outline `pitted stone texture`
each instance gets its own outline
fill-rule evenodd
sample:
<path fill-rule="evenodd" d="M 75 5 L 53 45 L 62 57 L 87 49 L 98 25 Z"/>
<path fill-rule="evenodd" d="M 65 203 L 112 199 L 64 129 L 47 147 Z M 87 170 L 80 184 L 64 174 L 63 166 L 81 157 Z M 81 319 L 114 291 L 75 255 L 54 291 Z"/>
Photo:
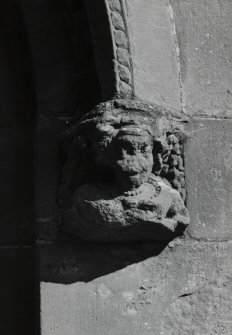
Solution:
<path fill-rule="evenodd" d="M 196 335 L 230 335 L 232 330 L 230 326 L 231 318 L 231 293 L 232 267 L 231 257 L 232 247 L 231 242 L 209 243 L 177 240 L 159 254 L 154 244 L 134 245 L 83 245 L 76 246 L 71 244 L 65 246 L 61 245 L 41 247 L 41 335 L 74 335 L 78 334 L 95 335 L 109 334 L 114 335 L 124 334 L 129 335 L 146 335 L 150 334 L 161 335 L 163 330 L 165 335 L 178 334 L 193 334 L 193 325 L 188 323 L 191 317 L 196 321 Z M 179 310 L 183 312 L 185 319 L 177 318 Z M 169 326 L 173 319 L 173 334 Z M 180 321 L 180 333 L 175 332 Z M 187 309 L 183 310 L 182 298 Z M 207 324 L 211 333 L 205 331 Z"/>
<path fill-rule="evenodd" d="M 189 295 L 181 296 L 174 302 L 170 305 L 165 314 L 161 330 L 160 335 L 190 335 L 194 334 L 215 335 L 230 335 L 232 331 L 232 319 L 231 321 L 232 311 L 231 307 L 232 303 L 232 275 L 222 276 L 219 274 L 218 278 L 211 279 L 209 283 L 197 291 Z"/>
<path fill-rule="evenodd" d="M 232 115 L 232 92 L 231 88 L 232 76 L 232 65 L 231 61 L 232 47 L 231 39 L 232 29 L 231 24 L 232 8 L 232 4 L 231 0 L 217 1 L 219 0 L 211 0 L 181 1 L 169 0 L 173 9 L 177 35 L 180 52 L 181 74 L 183 90 L 183 103 L 188 113 L 198 115 L 202 114 L 222 116 L 225 115 Z"/>
<path fill-rule="evenodd" d="M 168 241 L 178 235 L 182 234 L 189 222 L 189 214 L 181 196 L 185 188 L 184 181 L 184 169 L 181 154 L 181 136 L 185 137 L 180 128 L 173 129 L 173 124 L 181 126 L 167 111 L 140 101 L 120 100 L 114 100 L 98 105 L 68 131 L 67 146 L 67 159 L 64 167 L 63 180 L 61 187 L 61 208 L 63 229 L 86 240 L 107 242 L 112 241 L 145 241 L 149 240 Z"/>
<path fill-rule="evenodd" d="M 191 236 L 198 239 L 213 240 L 225 240 L 232 239 L 232 190 L 231 186 L 232 174 L 232 120 L 205 120 L 194 120 L 189 130 L 190 137 L 185 148 L 185 161 L 187 192 L 187 203 L 191 218 L 191 225 L 188 229 Z"/>
<path fill-rule="evenodd" d="M 180 90 L 177 57 L 175 49 L 168 9 L 166 2 L 161 0 L 146 1 L 142 0 L 127 0 L 128 14 L 128 26 L 131 45 L 134 74 L 135 95 L 140 98 L 149 101 L 168 107 L 180 109 Z"/>
<path fill-rule="evenodd" d="M 183 233 L 183 231 L 189 223 L 189 214 L 179 193 L 170 186 L 170 184 L 163 182 L 162 179 L 151 174 L 148 181 L 139 187 L 137 192 L 132 192 L 127 195 L 124 194 L 117 196 L 112 195 L 115 189 L 110 189 L 102 185 L 92 185 L 88 184 L 80 186 L 72 197 L 71 203 L 64 212 L 64 229 L 88 241 L 101 241 L 105 242 L 114 241 L 144 241 L 148 240 L 169 241 L 174 237 Z"/>

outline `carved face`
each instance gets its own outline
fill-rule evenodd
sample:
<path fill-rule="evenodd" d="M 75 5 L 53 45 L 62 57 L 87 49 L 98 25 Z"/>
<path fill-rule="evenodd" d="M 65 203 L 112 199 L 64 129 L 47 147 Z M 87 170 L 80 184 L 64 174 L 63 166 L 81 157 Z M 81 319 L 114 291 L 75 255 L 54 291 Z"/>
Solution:
<path fill-rule="evenodd" d="M 116 182 L 118 186 L 121 186 L 126 189 L 138 187 L 144 183 L 151 172 L 153 167 L 153 156 L 152 152 L 153 148 L 153 138 L 148 130 L 144 129 L 144 127 L 136 125 L 130 125 L 126 126 L 123 126 L 119 129 L 111 133 L 107 127 L 107 135 L 105 135 L 101 126 L 101 136 L 98 136 L 98 140 L 94 142 L 92 148 L 93 150 L 95 163 L 99 166 L 106 167 L 113 171 L 116 178 Z"/>
<path fill-rule="evenodd" d="M 152 142 L 152 138 L 147 134 L 135 135 L 129 134 L 125 134 L 121 136 L 120 135 L 115 138 L 112 144 L 114 153 L 112 162 L 115 174 L 117 179 L 121 180 L 124 185 L 128 187 L 137 187 L 144 183 L 152 170 L 153 164 L 153 158 L 152 151 L 153 147 Z"/>

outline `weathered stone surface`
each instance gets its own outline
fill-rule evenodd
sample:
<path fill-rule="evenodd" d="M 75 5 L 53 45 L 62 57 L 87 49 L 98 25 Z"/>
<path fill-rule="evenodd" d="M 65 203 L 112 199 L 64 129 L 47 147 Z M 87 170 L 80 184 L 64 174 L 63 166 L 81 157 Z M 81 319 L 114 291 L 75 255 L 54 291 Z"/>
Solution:
<path fill-rule="evenodd" d="M 196 115 L 204 114 L 209 116 L 216 115 L 220 116 L 227 115 L 232 115 L 232 95 L 231 91 L 232 73 L 232 65 L 231 60 L 232 46 L 231 39 L 232 29 L 231 24 L 232 8 L 232 4 L 230 0 L 221 1 L 213 0 L 180 1 L 170 0 L 170 3 L 174 12 L 174 17 L 180 53 L 181 76 L 183 89 L 183 103 L 187 112 Z"/>
<path fill-rule="evenodd" d="M 200 120 L 194 120 L 189 131 L 190 137 L 187 142 L 185 148 L 185 160 L 187 191 L 187 203 L 191 218 L 191 225 L 188 229 L 191 236 L 198 239 L 213 240 L 225 240 L 232 239 L 232 191 L 231 187 L 232 173 L 232 120 L 212 120 L 202 119 Z"/>
<path fill-rule="evenodd" d="M 131 88 L 132 87 L 123 81 L 121 81 L 119 86 L 120 92 L 124 97 L 131 96 L 131 92 L 132 92 Z"/>
<path fill-rule="evenodd" d="M 128 49 L 128 42 L 126 34 L 122 31 L 120 30 L 118 30 L 114 32 L 115 40 L 118 47 L 121 47 L 126 49 L 127 47 Z"/>
<path fill-rule="evenodd" d="M 110 8 L 113 10 L 115 10 L 119 12 L 121 11 L 121 5 L 120 0 L 108 0 Z"/>
<path fill-rule="evenodd" d="M 120 48 L 118 48 L 117 51 L 117 55 L 119 63 L 125 66 L 129 67 L 130 64 L 129 59 L 129 55 L 128 50 Z"/>
<path fill-rule="evenodd" d="M 180 109 L 180 96 L 179 77 L 177 59 L 173 36 L 173 28 L 170 22 L 169 13 L 167 3 L 161 0 L 148 1 L 138 0 L 127 0 L 128 14 L 128 23 L 130 40 L 131 44 L 134 73 L 135 95 L 140 98 L 149 101 L 168 107 Z"/>
<path fill-rule="evenodd" d="M 120 77 L 123 81 L 124 82 L 128 84 L 131 84 L 132 79 L 131 77 L 131 73 L 128 68 L 122 65 L 119 65 L 118 69 L 119 71 L 119 75 Z"/>
<path fill-rule="evenodd" d="M 114 11 L 113 13 L 112 11 L 112 20 L 113 26 L 116 28 L 114 29 L 125 30 L 124 22 L 122 16 L 118 13 Z"/>
<path fill-rule="evenodd" d="M 61 188 L 61 206 L 63 225 L 64 229 L 86 240 L 99 241 L 116 241 L 155 240 L 168 241 L 177 235 L 182 234 L 189 222 L 189 215 L 181 196 L 185 187 L 184 183 L 184 168 L 181 154 L 184 135 L 181 128 L 173 129 L 176 120 L 156 106 L 146 104 L 139 101 L 115 100 L 100 104 L 95 109 L 88 113 L 68 131 L 67 156 L 67 161 L 64 168 L 63 181 Z"/>
<path fill-rule="evenodd" d="M 232 322 L 231 317 L 232 313 L 231 309 L 232 301 L 232 278 L 231 274 L 226 274 L 218 273 L 198 290 L 189 294 L 181 296 L 169 306 L 165 313 L 160 335 L 186 335 L 191 334 L 230 335 L 232 331 Z"/>
<path fill-rule="evenodd" d="M 230 310 L 232 270 L 231 261 L 232 243 L 210 243 L 176 240 L 161 253 L 153 244 L 145 244 L 141 246 L 131 246 L 89 245 L 83 246 L 61 245 L 41 247 L 41 306 L 42 310 L 41 331 L 43 335 L 67 335 L 83 334 L 94 335 L 111 334 L 144 335 L 151 334 L 162 335 L 178 334 L 178 324 L 181 335 L 190 334 L 189 329 L 197 334 L 218 334 L 229 335 L 232 331 Z M 188 322 L 192 317 L 193 325 Z M 179 313 L 183 313 L 183 318 L 179 317 Z M 207 325 L 211 333 L 207 332 Z M 173 321 L 173 330 L 170 326 Z M 184 305 L 187 309 L 183 310 Z"/>
<path fill-rule="evenodd" d="M 128 31 L 127 16 L 125 3 L 123 0 L 115 1 L 109 1 L 107 0 L 106 3 L 110 24 L 110 29 L 112 37 L 112 43 L 114 54 L 114 67 L 116 78 L 116 89 L 115 96 L 122 98 L 130 98 L 134 96 L 133 66 L 132 64 L 130 42 L 130 37 Z M 122 72 L 122 68 L 126 69 Z M 126 70 L 126 76 L 124 75 Z"/>

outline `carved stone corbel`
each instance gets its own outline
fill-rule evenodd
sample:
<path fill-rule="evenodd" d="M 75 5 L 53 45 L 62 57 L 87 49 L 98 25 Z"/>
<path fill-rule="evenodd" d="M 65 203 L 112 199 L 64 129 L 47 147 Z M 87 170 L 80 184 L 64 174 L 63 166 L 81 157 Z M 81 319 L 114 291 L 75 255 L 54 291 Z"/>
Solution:
<path fill-rule="evenodd" d="M 183 233 L 189 222 L 189 214 L 184 202 L 185 198 L 185 192 L 183 152 L 183 143 L 187 137 L 184 131 L 184 125 L 180 117 L 163 108 L 138 101 L 126 100 L 113 100 L 98 105 L 95 109 L 88 113 L 76 124 L 68 132 L 67 159 L 61 191 L 61 198 L 63 229 L 86 240 L 93 241 L 147 241 L 152 240 L 167 241 Z"/>

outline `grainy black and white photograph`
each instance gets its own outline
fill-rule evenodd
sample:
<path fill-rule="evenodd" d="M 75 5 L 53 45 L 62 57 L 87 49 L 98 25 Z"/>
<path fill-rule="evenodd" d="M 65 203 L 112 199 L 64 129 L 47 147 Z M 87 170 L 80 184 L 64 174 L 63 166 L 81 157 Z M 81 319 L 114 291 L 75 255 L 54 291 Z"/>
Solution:
<path fill-rule="evenodd" d="M 0 317 L 0 335 L 232 335 L 232 0 L 0 0 L 0 275 L 1 312 Z"/>

